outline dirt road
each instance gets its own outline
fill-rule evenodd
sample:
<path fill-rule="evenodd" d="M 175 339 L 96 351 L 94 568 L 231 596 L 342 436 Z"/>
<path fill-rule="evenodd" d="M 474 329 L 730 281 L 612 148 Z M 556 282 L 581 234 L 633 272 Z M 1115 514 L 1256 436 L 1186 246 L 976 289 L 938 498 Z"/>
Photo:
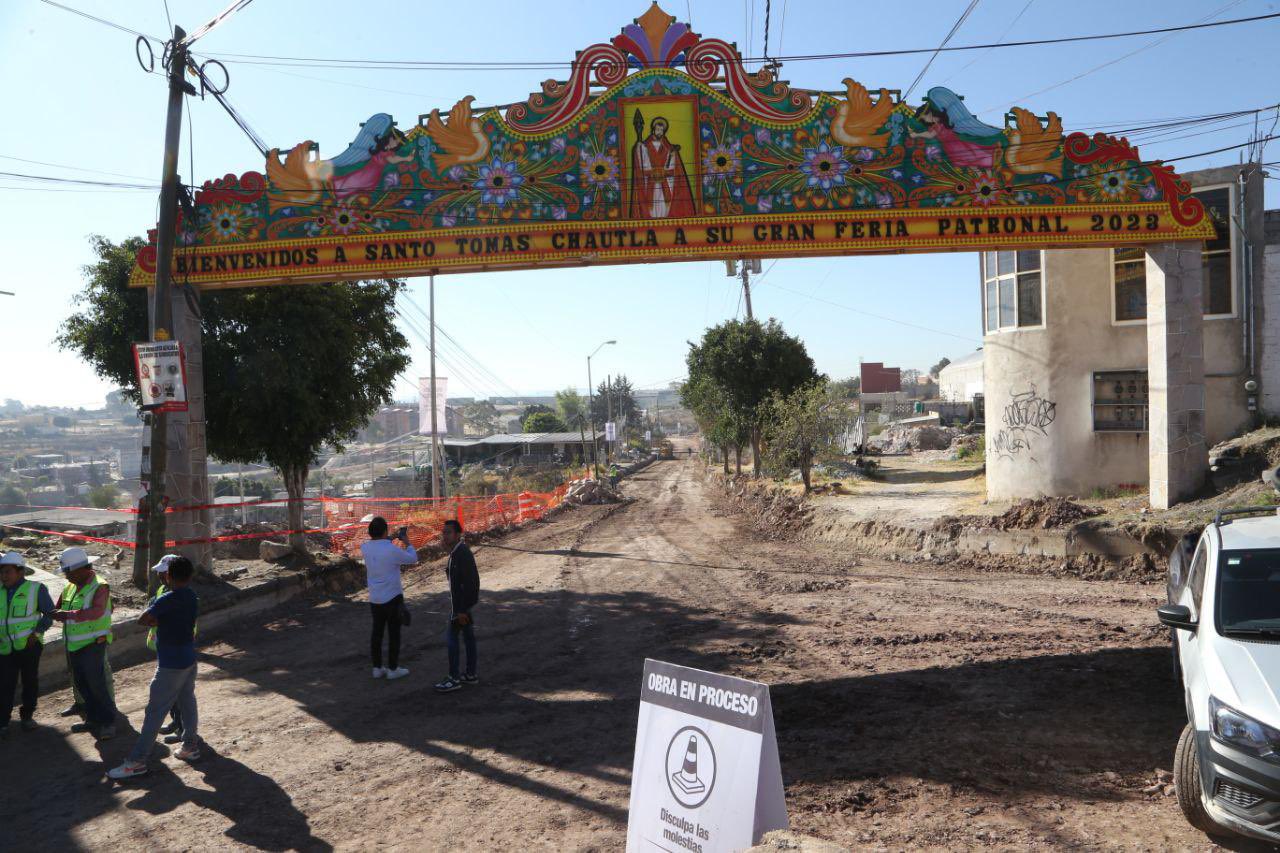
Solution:
<path fill-rule="evenodd" d="M 771 683 L 792 827 L 851 847 L 934 848 L 1061 846 L 1163 849 L 1208 846 L 1182 819 L 1171 797 L 1141 793 L 1169 765 L 1184 713 L 1170 671 L 1166 636 L 1153 625 L 1156 588 L 891 564 L 755 537 L 722 511 L 689 462 L 663 462 L 625 483 L 630 505 L 576 509 L 476 551 L 485 589 L 477 616 L 482 684 L 455 694 L 435 695 L 430 684 L 444 673 L 444 589 L 438 563 L 419 571 L 407 593 L 416 621 L 406 632 L 408 679 L 372 681 L 367 660 L 368 608 L 362 594 L 295 603 L 261 626 L 246 626 L 201 648 L 201 731 L 213 753 L 191 766 L 157 754 L 149 778 L 112 787 L 100 775 L 130 749 L 133 730 L 99 747 L 52 715 L 68 700 L 65 691 L 43 699 L 36 733 L 15 732 L 0 750 L 20 788 L 7 794 L 0 849 L 220 849 L 242 845 L 268 849 L 619 849 L 624 839 L 640 672 L 646 655 Z M 116 674 L 119 705 L 139 725 L 150 665 Z"/>

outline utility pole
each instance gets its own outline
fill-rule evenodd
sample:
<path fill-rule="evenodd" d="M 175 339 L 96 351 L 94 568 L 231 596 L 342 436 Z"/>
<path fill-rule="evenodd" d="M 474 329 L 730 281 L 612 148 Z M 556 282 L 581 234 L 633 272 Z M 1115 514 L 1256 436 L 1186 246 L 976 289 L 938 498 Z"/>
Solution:
<path fill-rule="evenodd" d="M 741 277 L 745 303 L 747 319 L 752 321 L 753 315 L 749 278 L 752 261 L 743 258 L 741 269 Z"/>
<path fill-rule="evenodd" d="M 245 498 L 243 472 L 243 465 L 238 465 L 237 474 L 238 472 L 240 509 L 241 523 L 242 527 L 247 526 L 247 508 L 245 505 Z"/>
<path fill-rule="evenodd" d="M 172 265 L 175 244 L 178 195 L 177 161 L 179 152 L 183 98 L 187 85 L 183 77 L 187 61 L 187 51 L 184 41 L 186 33 L 180 26 L 174 26 L 168 71 L 168 97 L 159 218 L 157 236 L 157 260 L 152 315 L 151 340 L 166 341 L 173 337 L 170 289 Z M 168 413 L 161 409 L 152 413 L 149 496 L 151 505 L 145 535 L 140 524 L 138 534 L 140 541 L 146 536 L 150 558 L 158 559 L 166 550 L 166 525 L 165 520 L 168 429 Z"/>
<path fill-rule="evenodd" d="M 613 418 L 612 411 L 612 393 L 611 374 L 608 374 L 606 380 L 606 405 L 607 413 L 606 422 L 612 422 Z M 610 462 L 610 443 L 606 433 L 606 440 L 605 444 L 606 452 L 606 463 Z M 615 427 L 615 436 L 616 434 L 616 425 Z"/>
<path fill-rule="evenodd" d="M 430 364 L 431 422 L 432 474 L 431 495 L 434 499 L 440 497 L 439 463 L 437 409 L 436 402 L 437 394 L 436 381 L 435 327 L 434 316 L 434 275 L 429 275 Z"/>

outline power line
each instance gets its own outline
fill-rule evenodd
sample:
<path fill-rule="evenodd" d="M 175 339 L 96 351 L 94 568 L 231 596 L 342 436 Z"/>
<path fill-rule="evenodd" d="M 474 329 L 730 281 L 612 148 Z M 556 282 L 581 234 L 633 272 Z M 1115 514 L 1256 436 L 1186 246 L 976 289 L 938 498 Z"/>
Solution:
<path fill-rule="evenodd" d="M 1035 0 L 1027 0 L 1027 2 L 1004 30 L 997 38 L 997 44 L 1003 43 L 1004 38 L 1012 31 L 1018 22 L 1035 2 Z M 939 83 L 939 85 L 945 85 L 949 80 L 953 79 L 989 54 L 993 48 L 989 48 L 982 53 L 976 56 L 963 66 L 950 74 Z"/>
<path fill-rule="evenodd" d="M 552 61 L 388 60 L 269 55 L 218 52 L 200 55 L 215 57 L 239 64 L 264 65 L 307 65 L 311 67 L 362 68 L 389 70 L 551 70 L 577 67 L 576 61 Z M 1278 12 L 1222 21 L 1203 22 L 1151 29 L 1064 37 L 937 47 L 779 56 L 771 58 L 778 62 L 818 61 L 840 59 L 940 53 L 1075 43 L 1189 31 L 1265 21 L 1280 18 Z M 764 57 L 742 57 L 743 62 L 762 62 Z"/>
<path fill-rule="evenodd" d="M 0 159 L 12 160 L 25 163 L 52 167 L 95 174 L 99 174 L 143 180 L 148 180 L 148 178 L 134 175 L 69 165 L 58 163 L 24 158 L 0 154 Z"/>
<path fill-rule="evenodd" d="M 236 13 L 242 10 L 250 4 L 253 0 L 232 0 L 231 4 L 211 20 L 185 37 L 181 43 L 185 46 L 189 46 L 222 24 Z"/>
<path fill-rule="evenodd" d="M 915 89 L 929 69 L 941 50 L 943 50 L 965 22 L 978 4 L 979 0 L 970 0 L 968 5 L 953 25 L 942 41 L 938 48 L 934 50 L 923 67 L 909 87 L 903 92 L 901 97 L 904 101 Z"/>
<path fill-rule="evenodd" d="M 164 40 L 128 27 L 52 0 L 40 0 L 45 4 L 71 13 L 89 20 L 137 37 L 141 37 L 160 45 L 164 44 Z"/>

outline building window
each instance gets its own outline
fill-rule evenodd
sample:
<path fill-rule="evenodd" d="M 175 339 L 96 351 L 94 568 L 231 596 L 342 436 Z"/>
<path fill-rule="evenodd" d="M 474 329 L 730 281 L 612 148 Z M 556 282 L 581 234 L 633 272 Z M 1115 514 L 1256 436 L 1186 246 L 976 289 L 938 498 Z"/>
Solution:
<path fill-rule="evenodd" d="M 1093 427 L 1095 432 L 1148 432 L 1148 375 L 1146 370 L 1127 371 L 1101 371 L 1093 373 Z"/>
<path fill-rule="evenodd" d="M 1197 191 L 1192 194 L 1201 201 L 1215 230 L 1215 237 L 1205 241 L 1203 249 L 1203 293 L 1204 315 L 1209 316 L 1231 315 L 1233 311 L 1233 288 L 1231 187 L 1227 185 Z"/>
<path fill-rule="evenodd" d="M 981 265 L 983 285 L 984 331 L 988 334 L 1003 330 L 1044 326 L 1043 293 L 1041 270 L 1041 252 L 1037 250 L 983 252 Z"/>
<path fill-rule="evenodd" d="M 1146 254 L 1144 248 L 1115 248 L 1112 253 L 1113 271 L 1114 319 L 1116 323 L 1144 321 L 1147 313 L 1145 267 Z"/>

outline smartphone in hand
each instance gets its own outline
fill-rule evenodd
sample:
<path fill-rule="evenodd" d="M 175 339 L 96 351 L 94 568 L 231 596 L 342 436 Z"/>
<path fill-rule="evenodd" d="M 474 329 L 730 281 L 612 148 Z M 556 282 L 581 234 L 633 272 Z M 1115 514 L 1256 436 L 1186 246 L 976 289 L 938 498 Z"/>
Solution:
<path fill-rule="evenodd" d="M 407 536 L 407 526 L 402 526 L 396 531 L 395 538 L 399 539 L 406 542 L 408 541 Z"/>

